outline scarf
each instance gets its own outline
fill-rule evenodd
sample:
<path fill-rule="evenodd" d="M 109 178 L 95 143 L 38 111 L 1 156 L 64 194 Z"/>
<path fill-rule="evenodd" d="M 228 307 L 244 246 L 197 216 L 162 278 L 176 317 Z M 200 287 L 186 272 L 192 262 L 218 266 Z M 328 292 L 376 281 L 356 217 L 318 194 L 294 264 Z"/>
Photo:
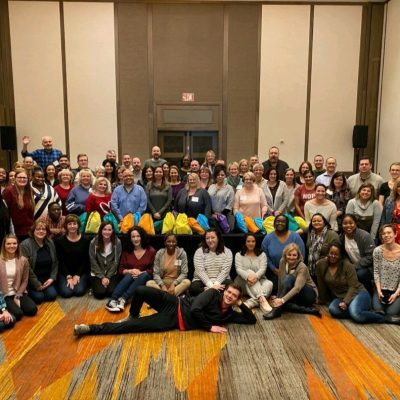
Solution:
<path fill-rule="evenodd" d="M 309 270 L 311 276 L 315 276 L 316 264 L 320 257 L 321 248 L 325 241 L 326 236 L 328 231 L 328 227 L 326 225 L 318 237 L 312 228 L 310 235 L 310 240 L 311 244 L 309 248 L 308 265 Z"/>

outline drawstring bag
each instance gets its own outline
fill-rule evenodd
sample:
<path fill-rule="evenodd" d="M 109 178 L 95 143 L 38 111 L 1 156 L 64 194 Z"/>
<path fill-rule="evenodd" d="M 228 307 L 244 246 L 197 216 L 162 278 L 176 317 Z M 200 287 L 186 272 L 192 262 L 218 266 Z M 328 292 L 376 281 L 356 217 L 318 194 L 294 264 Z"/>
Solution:
<path fill-rule="evenodd" d="M 88 218 L 88 214 L 87 212 L 83 212 L 79 217 L 80 221 L 80 233 L 84 233 L 87 224 Z"/>
<path fill-rule="evenodd" d="M 221 229 L 225 234 L 230 232 L 230 227 L 227 218 L 224 214 L 218 214 L 216 220 L 219 225 Z"/>
<path fill-rule="evenodd" d="M 288 218 L 289 222 L 289 230 L 292 231 L 297 231 L 299 229 L 299 225 L 295 218 L 292 215 L 288 214 L 283 214 Z"/>
<path fill-rule="evenodd" d="M 254 233 L 258 233 L 260 229 L 258 227 L 255 223 L 252 217 L 246 216 L 244 219 L 244 221 L 249 231 L 249 232 Z"/>
<path fill-rule="evenodd" d="M 105 222 L 109 222 L 112 225 L 114 230 L 116 234 L 119 234 L 120 232 L 118 221 L 113 213 L 109 212 L 110 213 L 105 214 L 103 218 L 104 223 Z"/>
<path fill-rule="evenodd" d="M 169 234 L 173 232 L 175 224 L 175 217 L 173 213 L 168 211 L 164 218 L 161 233 L 164 234 Z"/>
<path fill-rule="evenodd" d="M 244 233 L 248 233 L 248 229 L 245 223 L 245 221 L 242 213 L 238 212 L 235 215 L 235 221 L 237 229 Z"/>
<path fill-rule="evenodd" d="M 94 211 L 90 213 L 86 226 L 85 233 L 90 234 L 97 234 L 100 226 L 101 224 L 101 217 L 99 212 L 98 211 Z"/>
<path fill-rule="evenodd" d="M 122 219 L 120 223 L 120 232 L 124 234 L 128 233 L 128 232 L 134 225 L 134 221 L 133 214 L 131 213 L 127 213 Z"/>
<path fill-rule="evenodd" d="M 198 214 L 197 219 L 197 221 L 205 231 L 209 230 L 210 228 L 209 224 L 208 219 L 204 214 Z"/>
<path fill-rule="evenodd" d="M 193 232 L 197 233 L 200 235 L 204 235 L 205 233 L 205 231 L 196 219 L 192 217 L 188 217 L 188 221 L 189 225 Z"/>
<path fill-rule="evenodd" d="M 179 213 L 175 221 L 174 232 L 176 234 L 186 234 L 191 235 L 192 231 L 189 225 L 187 215 L 184 213 Z"/>
<path fill-rule="evenodd" d="M 254 217 L 254 222 L 257 226 L 259 228 L 260 232 L 261 233 L 265 235 L 266 234 L 265 230 L 263 226 L 263 222 L 262 218 L 260 218 L 256 217 L 255 219 Z"/>
<path fill-rule="evenodd" d="M 301 217 L 297 216 L 295 216 L 294 219 L 297 223 L 299 228 L 303 230 L 307 230 L 308 229 L 308 225 L 305 220 Z"/>
<path fill-rule="evenodd" d="M 161 233 L 161 232 L 163 225 L 163 220 L 158 220 L 154 222 L 154 229 L 157 234 Z"/>
<path fill-rule="evenodd" d="M 268 235 L 269 234 L 271 233 L 275 230 L 274 226 L 274 223 L 275 217 L 271 216 L 264 218 L 263 225 L 264 229 Z"/>
<path fill-rule="evenodd" d="M 138 226 L 144 229 L 147 234 L 153 236 L 155 235 L 155 231 L 154 226 L 152 215 L 150 213 L 147 213 L 143 214 L 138 224 Z"/>
<path fill-rule="evenodd" d="M 134 226 L 138 226 L 142 215 L 140 215 L 142 214 L 138 211 L 133 214 L 133 216 Z"/>

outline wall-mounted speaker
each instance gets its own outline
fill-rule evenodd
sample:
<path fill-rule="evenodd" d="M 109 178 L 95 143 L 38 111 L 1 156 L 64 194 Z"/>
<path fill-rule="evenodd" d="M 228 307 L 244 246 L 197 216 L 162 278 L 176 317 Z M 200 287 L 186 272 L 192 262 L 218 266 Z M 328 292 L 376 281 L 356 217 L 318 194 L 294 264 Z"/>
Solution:
<path fill-rule="evenodd" d="M 0 135 L 1 149 L 4 150 L 17 150 L 16 132 L 16 128 L 13 126 L 0 126 Z"/>
<path fill-rule="evenodd" d="M 352 140 L 353 144 L 353 148 L 358 149 L 365 148 L 367 147 L 368 139 L 368 126 L 366 125 L 355 125 L 353 129 L 353 136 Z"/>

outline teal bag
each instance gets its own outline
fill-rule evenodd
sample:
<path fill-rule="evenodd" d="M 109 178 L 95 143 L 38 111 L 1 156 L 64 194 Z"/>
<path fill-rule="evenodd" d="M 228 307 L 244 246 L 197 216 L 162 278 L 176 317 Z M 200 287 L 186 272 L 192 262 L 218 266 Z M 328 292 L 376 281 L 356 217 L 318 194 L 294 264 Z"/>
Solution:
<path fill-rule="evenodd" d="M 133 215 L 134 221 L 134 226 L 137 226 L 138 225 L 142 215 L 141 214 L 138 210 L 137 213 L 136 211 Z"/>
<path fill-rule="evenodd" d="M 158 220 L 153 223 L 155 231 L 157 234 L 161 233 L 161 232 L 163 225 L 163 218 L 162 220 Z"/>
<path fill-rule="evenodd" d="M 256 218 L 258 217 L 254 218 L 254 222 L 259 229 L 260 229 L 260 233 L 261 233 L 265 235 L 266 233 L 266 232 L 263 225 L 263 219 L 261 218 Z"/>
<path fill-rule="evenodd" d="M 244 233 L 248 233 L 248 229 L 245 223 L 242 213 L 238 212 L 235 215 L 235 221 L 237 229 Z"/>
<path fill-rule="evenodd" d="M 198 214 L 197 219 L 197 221 L 200 225 L 205 231 L 209 230 L 210 228 L 209 224 L 208 219 L 204 214 Z"/>
<path fill-rule="evenodd" d="M 112 212 L 108 212 L 110 213 L 105 214 L 103 218 L 104 223 L 105 222 L 109 222 L 112 225 L 114 230 L 116 234 L 120 234 L 120 231 L 118 222 L 115 216 Z"/>
<path fill-rule="evenodd" d="M 292 215 L 288 214 L 283 214 L 288 218 L 289 222 L 289 230 L 292 231 L 297 231 L 299 229 L 299 225 Z"/>
<path fill-rule="evenodd" d="M 84 233 L 85 231 L 88 219 L 88 214 L 86 211 L 79 216 L 80 222 L 80 233 Z"/>

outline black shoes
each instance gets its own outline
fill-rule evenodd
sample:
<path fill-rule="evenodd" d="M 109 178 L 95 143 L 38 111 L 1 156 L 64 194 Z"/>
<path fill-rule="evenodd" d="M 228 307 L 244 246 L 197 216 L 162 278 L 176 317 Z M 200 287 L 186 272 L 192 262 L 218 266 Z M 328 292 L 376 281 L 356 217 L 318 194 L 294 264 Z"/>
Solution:
<path fill-rule="evenodd" d="M 313 315 L 318 317 L 321 318 L 321 314 L 319 309 L 318 308 L 303 306 L 293 303 L 287 303 L 283 306 L 285 311 L 296 313 L 303 314 Z"/>
<path fill-rule="evenodd" d="M 277 308 L 273 308 L 270 312 L 263 315 L 263 318 L 266 320 L 270 320 L 281 317 L 282 313 L 282 307 L 275 307 Z"/>
<path fill-rule="evenodd" d="M 386 315 L 385 318 L 385 322 L 388 323 L 393 324 L 400 325 L 400 315 Z"/>

